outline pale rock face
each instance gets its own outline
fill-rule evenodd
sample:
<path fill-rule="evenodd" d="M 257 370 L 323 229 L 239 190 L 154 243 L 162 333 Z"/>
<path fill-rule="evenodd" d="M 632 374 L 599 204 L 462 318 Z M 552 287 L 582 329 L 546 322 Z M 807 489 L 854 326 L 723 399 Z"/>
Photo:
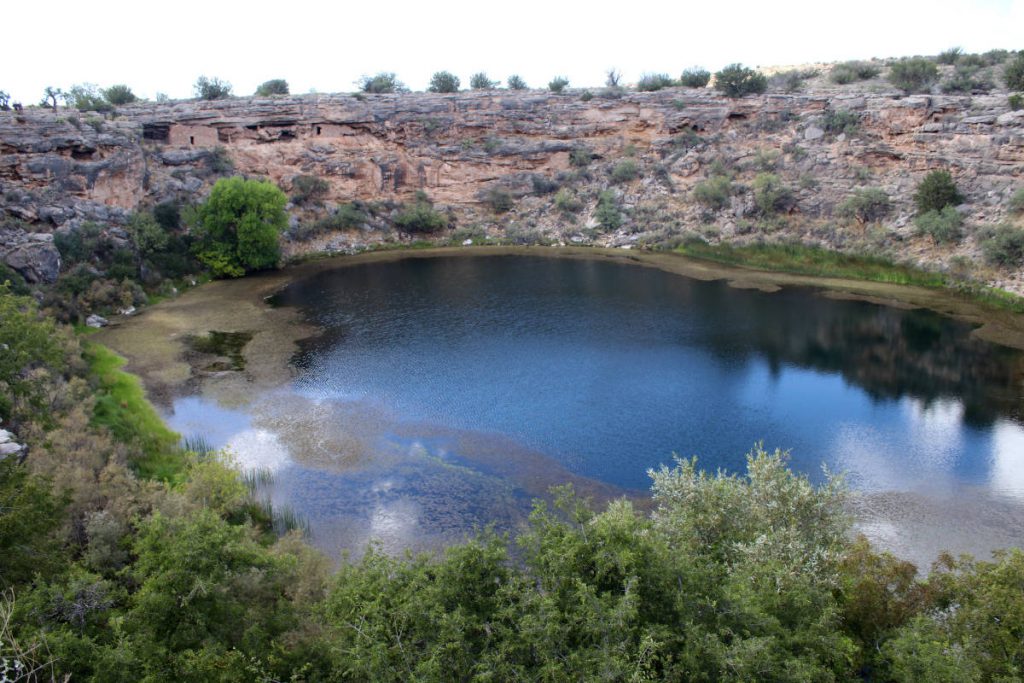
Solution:
<path fill-rule="evenodd" d="M 1006 200 L 1024 181 L 1024 112 L 1010 112 L 1006 94 L 975 96 L 911 96 L 843 90 L 724 99 L 707 90 L 674 89 L 581 101 L 578 94 L 499 90 L 451 94 L 323 95 L 136 104 L 118 109 L 116 118 L 95 126 L 83 124 L 74 112 L 41 110 L 0 113 L 0 218 L 26 220 L 35 234 L 0 224 L 0 258 L 32 282 L 52 282 L 60 268 L 59 255 L 51 242 L 35 241 L 38 234 L 75 229 L 88 220 L 110 227 L 124 226 L 133 209 L 168 199 L 200 200 L 217 178 L 234 173 L 267 178 L 290 193 L 296 175 L 313 175 L 327 180 L 325 207 L 353 201 L 409 201 L 419 189 L 456 218 L 456 226 L 478 224 L 496 236 L 526 223 L 557 242 L 589 227 L 598 192 L 612 187 L 636 223 L 611 234 L 589 235 L 585 241 L 610 245 L 635 235 L 696 231 L 739 242 L 759 237 L 749 229 L 726 230 L 739 219 L 752 221 L 750 191 L 711 215 L 693 200 L 692 187 L 723 166 L 746 188 L 756 173 L 770 170 L 795 191 L 794 224 L 775 229 L 772 238 L 812 238 L 824 246 L 842 247 L 854 240 L 829 229 L 836 209 L 856 188 L 878 187 L 890 194 L 894 208 L 882 226 L 905 257 L 925 265 L 943 265 L 956 255 L 980 262 L 980 250 L 969 240 L 952 250 L 919 240 L 908 246 L 900 241 L 910 237 L 914 186 L 930 170 L 949 167 L 968 202 L 967 223 L 986 224 L 1007 220 Z M 362 225 L 315 240 L 285 244 L 287 256 L 343 243 L 345 251 L 382 238 L 382 227 Z M 825 112 L 852 111 L 858 116 L 856 131 L 835 136 L 824 129 Z M 566 187 L 589 203 L 571 217 L 552 207 L 557 188 Z M 610 180 L 610 168 L 628 156 L 636 161 L 640 178 L 617 185 Z M 512 212 L 497 215 L 486 202 L 491 190 L 506 192 L 515 202 Z M 573 150 L 588 149 L 594 160 L 583 169 L 573 165 Z M 1013 274 L 1010 288 L 1024 289 L 1024 274 Z M 311 208 L 296 206 L 293 214 L 312 214 Z"/>

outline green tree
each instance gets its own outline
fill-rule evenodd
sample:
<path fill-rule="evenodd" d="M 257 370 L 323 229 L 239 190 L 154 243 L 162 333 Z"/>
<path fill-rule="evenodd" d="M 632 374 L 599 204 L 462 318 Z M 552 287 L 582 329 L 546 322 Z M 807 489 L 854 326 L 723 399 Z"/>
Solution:
<path fill-rule="evenodd" d="M 40 106 L 51 108 L 55 112 L 57 111 L 58 103 L 58 99 L 63 98 L 64 94 L 62 90 L 48 85 L 44 90 L 44 96 L 40 104 Z"/>
<path fill-rule="evenodd" d="M 124 105 L 136 102 L 138 99 L 129 86 L 122 84 L 115 84 L 101 91 L 104 98 L 112 105 Z"/>
<path fill-rule="evenodd" d="M 408 90 L 403 83 L 397 79 L 396 73 L 391 72 L 381 72 L 373 76 L 363 76 L 356 82 L 362 92 L 373 94 L 382 94 L 404 92 Z"/>
<path fill-rule="evenodd" d="M 458 91 L 460 86 L 460 79 L 455 75 L 447 71 L 442 71 L 433 73 L 428 88 L 428 92 L 441 93 L 453 93 Z"/>
<path fill-rule="evenodd" d="M 931 211 L 940 211 L 948 206 L 953 206 L 962 202 L 964 198 L 957 187 L 949 171 L 945 170 L 936 170 L 928 173 L 917 186 L 914 197 L 918 213 L 922 214 Z"/>
<path fill-rule="evenodd" d="M 715 87 L 728 97 L 736 98 L 749 94 L 756 94 L 763 93 L 767 87 L 767 80 L 765 76 L 756 70 L 745 67 L 738 63 L 734 63 L 727 66 L 715 74 Z"/>
<path fill-rule="evenodd" d="M 34 574 L 51 572 L 60 562 L 60 545 L 53 535 L 62 520 L 66 499 L 54 496 L 47 481 L 29 473 L 25 467 L 17 463 L 15 457 L 0 458 L 0 589 L 27 582 Z"/>
<path fill-rule="evenodd" d="M 286 195 L 272 183 L 236 177 L 218 180 L 205 203 L 197 209 L 198 222 L 196 252 L 199 259 L 218 277 L 239 277 L 250 271 L 276 267 L 280 254 L 278 239 L 287 225 L 287 216 L 284 210 L 287 200 Z"/>
<path fill-rule="evenodd" d="M 0 347 L 3 351 L 0 355 L 0 416 L 6 425 L 19 417 L 18 413 L 29 413 L 44 407 L 41 385 L 44 380 L 39 374 L 63 373 L 68 363 L 62 343 L 63 335 L 51 319 L 42 317 L 39 313 L 35 301 L 29 297 L 12 295 L 7 283 L 0 283 Z"/>
<path fill-rule="evenodd" d="M 475 90 L 491 90 L 498 86 L 499 81 L 494 81 L 489 78 L 485 72 L 479 72 L 472 75 L 470 81 L 470 87 Z"/>
<path fill-rule="evenodd" d="M 514 90 L 523 90 L 527 89 L 527 85 L 524 79 L 519 76 L 514 74 L 508 77 L 507 81 L 507 85 L 509 89 Z"/>
<path fill-rule="evenodd" d="M 549 82 L 548 87 L 551 92 L 560 93 L 569 85 L 569 80 L 566 78 L 561 76 L 557 76 Z"/>
<path fill-rule="evenodd" d="M 278 95 L 289 95 L 289 83 L 284 79 L 271 79 L 259 85 L 255 91 L 255 95 L 263 97 Z"/>
<path fill-rule="evenodd" d="M 887 192 L 878 188 L 857 189 L 853 195 L 843 202 L 838 208 L 839 215 L 848 218 L 852 218 L 863 224 L 880 220 L 886 216 L 891 209 L 891 202 Z"/>
<path fill-rule="evenodd" d="M 232 88 L 231 84 L 218 78 L 209 78 L 203 75 L 198 78 L 193 87 L 195 95 L 198 99 L 207 100 L 212 100 L 225 99 L 231 97 L 232 93 Z"/>

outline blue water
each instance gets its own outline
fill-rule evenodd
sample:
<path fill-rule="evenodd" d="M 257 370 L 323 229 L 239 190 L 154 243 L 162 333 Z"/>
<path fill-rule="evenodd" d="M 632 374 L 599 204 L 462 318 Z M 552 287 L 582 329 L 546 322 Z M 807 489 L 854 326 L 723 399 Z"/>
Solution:
<path fill-rule="evenodd" d="M 562 482 L 599 501 L 626 494 L 642 498 L 649 485 L 648 469 L 673 464 L 673 455 L 697 456 L 702 468 L 743 472 L 746 454 L 755 442 L 790 450 L 792 467 L 821 482 L 824 468 L 844 474 L 853 489 L 878 495 L 884 506 L 864 523 L 887 547 L 928 562 L 944 546 L 979 551 L 1024 542 L 1017 512 L 1024 509 L 1024 354 L 974 338 L 971 325 L 930 312 L 830 299 L 811 289 L 787 288 L 773 294 L 736 288 L 615 261 L 513 256 L 422 258 L 340 267 L 297 281 L 276 296 L 274 304 L 294 307 L 321 330 L 293 358 L 298 378 L 288 386 L 253 391 L 248 404 L 227 408 L 197 395 L 176 400 L 169 424 L 183 434 L 202 433 L 217 446 L 229 445 L 243 467 L 267 467 L 274 471 L 273 502 L 290 506 L 311 522 L 314 542 L 329 553 L 359 552 L 375 539 L 389 552 L 438 548 L 489 524 L 512 532 L 524 522 L 532 501 Z"/>
<path fill-rule="evenodd" d="M 293 285 L 277 297 L 277 304 L 297 306 L 325 332 L 307 343 L 296 361 L 304 370 L 296 389 L 310 398 L 366 401 L 393 412 L 402 420 L 499 434 L 549 456 L 573 473 L 635 490 L 648 487 L 647 469 L 672 461 L 672 455 L 697 455 L 704 467 L 742 470 L 744 455 L 755 441 L 791 450 L 792 466 L 817 478 L 823 465 L 846 474 L 853 485 L 871 489 L 934 488 L 961 484 L 992 485 L 993 465 L 1002 456 L 993 435 L 1000 431 L 1021 435 L 1021 354 L 971 338 L 971 326 L 922 310 L 905 311 L 863 302 L 830 300 L 803 288 L 771 293 L 734 289 L 721 282 L 701 282 L 657 270 L 610 262 L 513 256 L 462 258 L 421 258 L 337 269 Z"/>

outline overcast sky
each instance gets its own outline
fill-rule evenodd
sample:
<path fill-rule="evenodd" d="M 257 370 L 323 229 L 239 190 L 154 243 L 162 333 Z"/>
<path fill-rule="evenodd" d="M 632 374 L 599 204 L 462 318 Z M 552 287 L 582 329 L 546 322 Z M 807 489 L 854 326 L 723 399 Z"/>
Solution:
<path fill-rule="evenodd" d="M 5 26 L 0 88 L 24 103 L 37 103 L 46 85 L 64 88 L 83 81 L 104 86 L 125 82 L 140 96 L 153 98 L 159 91 L 175 98 L 192 97 L 192 85 L 200 74 L 230 81 L 237 95 L 251 94 L 259 83 L 272 78 L 286 78 L 293 93 L 351 91 L 360 75 L 392 70 L 413 90 L 424 90 L 433 71 L 445 69 L 456 73 L 467 88 L 470 74 L 483 70 L 496 80 L 518 72 L 531 87 L 543 87 L 554 75 L 566 75 L 574 86 L 601 86 L 607 69 L 616 66 L 631 83 L 643 72 L 666 72 L 676 77 L 687 66 L 700 65 L 713 70 L 733 61 L 762 66 L 934 53 L 955 45 L 970 51 L 1024 48 L 1024 0 L 896 0 L 701 2 L 639 0 L 572 2 L 554 0 L 409 2 L 234 2 L 183 0 L 168 3 L 65 0 L 5 0 L 2 14 Z"/>

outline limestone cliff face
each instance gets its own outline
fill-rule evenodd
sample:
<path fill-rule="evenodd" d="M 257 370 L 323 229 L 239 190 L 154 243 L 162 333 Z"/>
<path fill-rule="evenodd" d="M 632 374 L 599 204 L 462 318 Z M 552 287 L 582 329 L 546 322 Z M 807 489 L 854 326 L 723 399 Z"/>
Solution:
<path fill-rule="evenodd" d="M 619 246 L 664 243 L 693 232 L 710 240 L 799 239 L 840 249 L 877 251 L 924 264 L 949 264 L 955 255 L 966 258 L 988 281 L 1020 291 L 1024 275 L 983 270 L 974 239 L 943 248 L 913 233 L 912 193 L 926 171 L 949 168 L 965 196 L 964 215 L 969 229 L 1018 218 L 1007 216 L 1007 198 L 1024 183 L 1024 111 L 1010 111 L 1006 95 L 901 97 L 893 93 L 769 95 L 730 100 L 702 90 L 672 89 L 653 93 L 620 93 L 612 97 L 500 91 L 446 95 L 324 95 L 136 105 L 120 108 L 113 119 L 69 111 L 0 112 L 0 213 L 26 222 L 37 234 L 74 229 L 86 220 L 118 227 L 137 206 L 169 199 L 198 200 L 221 174 L 238 173 L 271 179 L 288 192 L 296 175 L 315 175 L 330 183 L 324 207 L 295 207 L 293 221 L 309 221 L 342 201 L 405 201 L 421 188 L 439 205 L 448 206 L 467 233 Z M 836 217 L 835 210 L 856 188 L 879 187 L 891 196 L 895 208 L 880 225 L 864 226 Z M 749 186 L 755 175 L 772 172 L 794 193 L 786 215 L 767 224 L 757 218 Z M 312 249 L 341 249 L 396 236 L 377 224 L 288 246 L 289 253 Z M 728 207 L 713 212 L 693 201 L 692 187 L 713 172 L 730 174 L 735 188 Z M 605 230 L 592 218 L 600 190 L 611 189 L 625 221 L 616 230 Z M 53 248 L 42 236 L 28 241 L 8 225 L 0 253 Z M 828 132 L 829 112 L 852 112 L 857 122 L 847 133 Z M 495 188 L 512 197 L 513 209 L 499 215 L 486 200 Z M 556 207 L 551 190 L 561 186 L 577 201 L 578 211 Z M 611 171 L 625 159 L 632 159 L 637 177 L 614 177 Z M 587 149 L 592 160 L 584 167 L 576 150 Z"/>

